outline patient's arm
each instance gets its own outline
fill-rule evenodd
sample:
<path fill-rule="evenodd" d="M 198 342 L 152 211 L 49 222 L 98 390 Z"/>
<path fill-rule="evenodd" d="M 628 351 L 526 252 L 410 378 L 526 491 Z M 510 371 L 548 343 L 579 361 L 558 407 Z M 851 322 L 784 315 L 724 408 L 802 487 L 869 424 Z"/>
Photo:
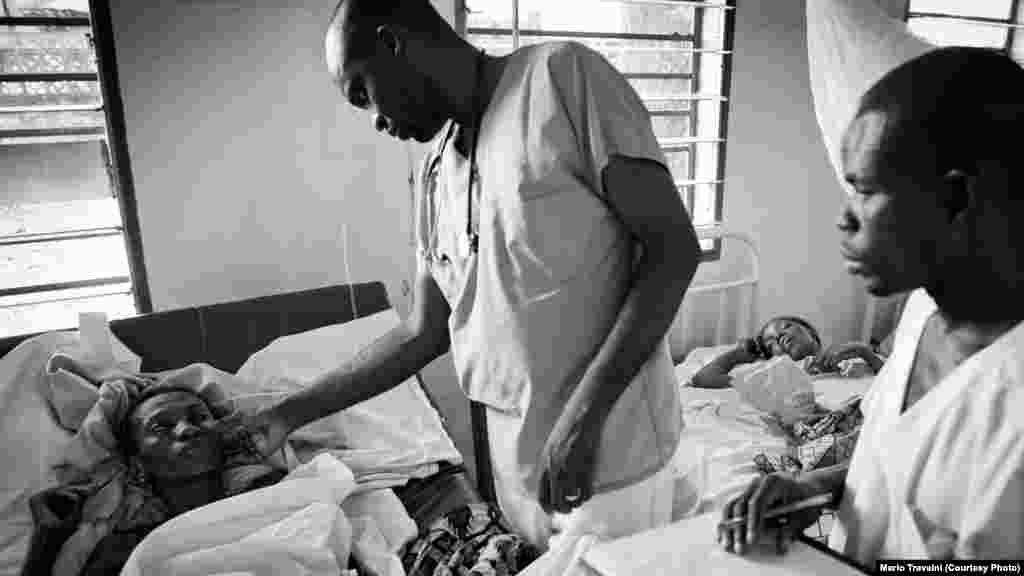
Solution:
<path fill-rule="evenodd" d="M 869 345 L 859 342 L 850 342 L 832 346 L 820 354 L 811 365 L 812 371 L 827 372 L 836 371 L 840 362 L 856 358 L 860 358 L 868 364 L 873 373 L 878 373 L 884 362 L 881 357 L 874 353 Z"/>
<path fill-rule="evenodd" d="M 737 366 L 755 361 L 757 357 L 750 351 L 745 341 L 741 341 L 737 346 L 717 357 L 698 371 L 692 378 L 692 386 L 698 388 L 707 388 L 711 389 L 726 388 L 732 386 L 732 378 L 728 373 Z"/>
<path fill-rule="evenodd" d="M 450 309 L 440 290 L 428 272 L 422 271 L 416 281 L 412 313 L 406 321 L 366 347 L 351 360 L 314 380 L 307 388 L 290 395 L 263 415 L 263 423 L 282 427 L 285 435 L 305 425 L 364 401 L 391 389 L 413 376 L 433 360 L 447 352 L 450 344 L 447 323 Z M 277 434 L 272 433 L 267 451 L 274 452 L 284 441 L 279 429 Z"/>

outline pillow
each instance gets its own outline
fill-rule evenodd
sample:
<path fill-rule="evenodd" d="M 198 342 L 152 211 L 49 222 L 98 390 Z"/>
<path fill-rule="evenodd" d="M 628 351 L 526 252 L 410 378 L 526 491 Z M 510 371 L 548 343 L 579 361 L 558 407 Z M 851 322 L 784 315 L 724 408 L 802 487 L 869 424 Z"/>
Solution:
<path fill-rule="evenodd" d="M 417 379 L 413 377 L 385 393 L 316 422 L 293 433 L 289 440 L 325 445 L 325 437 L 341 436 L 345 449 L 373 453 L 373 457 L 365 460 L 370 465 L 376 463 L 386 469 L 407 469 L 444 461 L 460 465 L 463 459 L 443 426 L 441 417 L 428 400 Z M 253 383 L 264 396 L 263 403 L 271 402 L 282 394 L 299 389 L 315 378 L 343 364 L 365 347 L 400 323 L 400 318 L 393 308 L 342 324 L 337 324 L 279 338 L 250 357 L 237 372 L 242 379 Z M 342 458 L 359 474 L 365 470 L 354 459 Z"/>
<path fill-rule="evenodd" d="M 3 478 L 0 482 L 0 576 L 13 576 L 18 574 L 27 551 L 33 525 L 28 499 L 37 492 L 57 484 L 52 465 L 62 456 L 65 445 L 72 437 L 70 430 L 95 400 L 86 388 L 66 384 L 47 372 L 46 366 L 51 357 L 59 352 L 93 365 L 121 366 L 138 370 L 141 360 L 111 333 L 104 320 L 94 325 L 84 319 L 80 331 L 48 332 L 24 341 L 0 359 L 0 435 L 3 439 L 0 460 L 5 463 Z"/>

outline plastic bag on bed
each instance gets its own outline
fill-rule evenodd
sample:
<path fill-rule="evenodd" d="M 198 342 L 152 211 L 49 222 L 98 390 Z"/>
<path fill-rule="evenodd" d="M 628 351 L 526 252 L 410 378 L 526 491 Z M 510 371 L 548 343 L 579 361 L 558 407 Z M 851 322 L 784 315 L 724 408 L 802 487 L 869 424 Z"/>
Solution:
<path fill-rule="evenodd" d="M 744 400 L 760 410 L 776 417 L 784 424 L 790 425 L 817 412 L 814 388 L 810 378 L 800 366 L 787 356 L 779 356 L 733 378 L 733 386 Z"/>

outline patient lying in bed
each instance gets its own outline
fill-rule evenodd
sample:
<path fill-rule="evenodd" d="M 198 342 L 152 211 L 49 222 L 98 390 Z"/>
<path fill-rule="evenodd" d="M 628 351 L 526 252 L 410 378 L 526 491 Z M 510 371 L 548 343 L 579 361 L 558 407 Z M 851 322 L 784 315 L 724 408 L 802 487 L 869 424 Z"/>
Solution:
<path fill-rule="evenodd" d="M 781 316 L 769 320 L 753 338 L 740 341 L 735 347 L 718 356 L 699 370 L 692 378 L 692 386 L 700 388 L 725 388 L 733 385 L 733 378 L 747 368 L 784 355 L 796 362 L 808 375 L 836 374 L 846 377 L 860 377 L 877 373 L 885 361 L 866 344 L 853 342 L 833 346 L 823 350 L 817 330 L 807 321 L 797 317 Z"/>
<path fill-rule="evenodd" d="M 274 490 L 287 486 L 292 475 L 282 462 L 261 457 L 252 433 L 243 426 L 233 401 L 227 400 L 215 374 L 194 366 L 160 376 L 120 373 L 113 377 L 88 375 L 92 385 L 101 383 L 97 397 L 66 452 L 62 484 L 34 495 L 29 501 L 35 526 L 28 554 L 22 568 L 22 575 L 94 576 L 120 573 L 127 566 L 136 570 L 149 565 L 132 554 L 150 544 L 143 557 L 162 554 L 180 538 L 189 512 L 216 509 L 227 516 L 210 511 L 205 518 L 232 527 L 238 506 L 227 506 L 229 498 L 272 486 Z M 420 524 L 400 543 L 384 551 L 399 555 L 395 559 L 409 576 L 424 576 L 446 571 L 472 575 L 515 574 L 539 554 L 510 530 L 496 509 L 457 484 L 461 476 L 455 468 L 452 474 L 437 474 L 440 478 L 412 482 L 400 489 Z M 363 565 L 356 541 L 361 529 L 352 528 L 352 555 L 343 554 L 353 566 Z M 80 366 L 69 364 L 63 367 L 84 377 Z M 278 551 L 286 557 L 290 550 L 286 541 Z M 245 510 L 246 523 L 256 517 Z M 353 516 L 353 527 L 363 520 Z M 219 548 L 210 543 L 212 556 Z M 204 536 L 188 532 L 193 539 Z"/>
<path fill-rule="evenodd" d="M 218 500 L 275 483 L 287 474 L 286 470 L 267 465 L 248 440 L 246 432 L 214 417 L 215 409 L 197 391 L 181 386 L 152 386 L 139 393 L 132 385 L 106 388 L 107 394 L 122 394 L 125 408 L 115 413 L 110 424 L 121 452 L 120 458 L 108 460 L 74 480 L 38 494 L 30 500 L 36 527 L 23 574 L 118 574 L 138 543 L 155 528 L 173 517 Z"/>

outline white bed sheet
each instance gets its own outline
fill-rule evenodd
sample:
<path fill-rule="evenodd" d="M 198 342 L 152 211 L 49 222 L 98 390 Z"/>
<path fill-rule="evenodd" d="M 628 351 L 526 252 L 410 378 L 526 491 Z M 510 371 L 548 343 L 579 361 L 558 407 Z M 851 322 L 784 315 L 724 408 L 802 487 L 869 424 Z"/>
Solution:
<path fill-rule="evenodd" d="M 50 332 L 26 340 L 0 359 L 0 461 L 4 469 L 0 483 L 0 576 L 17 576 L 28 549 L 34 522 L 27 502 L 32 495 L 58 483 L 51 466 L 59 460 L 73 433 L 62 427 L 59 406 L 73 404 L 79 396 L 88 402 L 89 395 L 81 395 L 73 388 L 65 388 L 46 371 L 46 364 L 54 353 L 61 352 L 80 360 L 90 362 L 97 366 L 121 366 L 127 369 L 138 369 L 140 360 L 108 331 L 86 331 Z M 94 341 L 104 337 L 111 339 L 105 343 Z"/>
<path fill-rule="evenodd" d="M 733 346 L 696 348 L 675 371 L 679 385 L 681 408 L 685 425 L 673 462 L 675 485 L 673 519 L 685 518 L 718 509 L 732 498 L 739 495 L 759 474 L 753 458 L 759 454 L 783 454 L 790 450 L 786 438 L 765 420 L 769 416 L 743 401 L 735 389 L 701 389 L 690 386 L 692 376 L 711 359 Z M 812 379 L 816 403 L 827 409 L 834 409 L 851 398 L 862 395 L 871 384 L 872 377 L 856 378 L 818 377 Z"/>

